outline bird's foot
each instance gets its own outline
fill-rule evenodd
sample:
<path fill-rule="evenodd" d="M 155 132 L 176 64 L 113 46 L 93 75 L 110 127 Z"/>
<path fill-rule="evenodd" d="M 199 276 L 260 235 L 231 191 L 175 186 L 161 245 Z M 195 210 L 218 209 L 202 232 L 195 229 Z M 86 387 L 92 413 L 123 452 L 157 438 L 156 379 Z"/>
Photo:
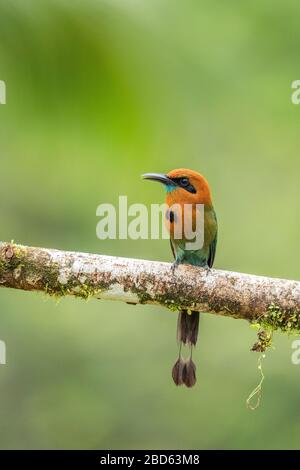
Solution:
<path fill-rule="evenodd" d="M 212 271 L 210 267 L 208 265 L 205 267 L 206 275 L 207 277 L 211 272 Z"/>
<path fill-rule="evenodd" d="M 180 261 L 176 260 L 172 263 L 171 270 L 171 271 L 174 276 L 175 271 L 179 264 L 179 262 Z"/>

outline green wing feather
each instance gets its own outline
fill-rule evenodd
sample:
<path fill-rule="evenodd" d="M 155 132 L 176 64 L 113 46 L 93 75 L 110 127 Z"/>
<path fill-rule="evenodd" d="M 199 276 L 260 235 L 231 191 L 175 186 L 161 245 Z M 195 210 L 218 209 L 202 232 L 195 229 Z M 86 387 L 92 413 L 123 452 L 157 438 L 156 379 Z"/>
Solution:
<path fill-rule="evenodd" d="M 213 211 L 213 216 L 215 224 L 216 231 L 215 232 L 215 236 L 211 243 L 209 247 L 209 255 L 207 263 L 210 268 L 212 267 L 214 262 L 216 251 L 217 241 L 218 227 L 216 214 L 214 210 Z"/>
<path fill-rule="evenodd" d="M 214 262 L 216 250 L 217 242 L 217 232 L 216 235 L 214 239 L 210 245 L 209 252 L 209 257 L 207 263 L 210 268 L 212 267 Z"/>

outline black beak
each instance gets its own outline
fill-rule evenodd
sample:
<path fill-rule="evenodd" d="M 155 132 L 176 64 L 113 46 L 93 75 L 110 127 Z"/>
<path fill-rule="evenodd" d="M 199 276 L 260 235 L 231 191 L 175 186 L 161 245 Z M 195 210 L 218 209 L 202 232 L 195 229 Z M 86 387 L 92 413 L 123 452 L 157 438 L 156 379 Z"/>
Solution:
<path fill-rule="evenodd" d="M 166 175 L 164 174 L 151 173 L 147 173 L 141 176 L 143 177 L 141 178 L 154 181 L 157 181 L 165 185 L 170 186 L 176 186 L 176 183 L 172 180 Z"/>

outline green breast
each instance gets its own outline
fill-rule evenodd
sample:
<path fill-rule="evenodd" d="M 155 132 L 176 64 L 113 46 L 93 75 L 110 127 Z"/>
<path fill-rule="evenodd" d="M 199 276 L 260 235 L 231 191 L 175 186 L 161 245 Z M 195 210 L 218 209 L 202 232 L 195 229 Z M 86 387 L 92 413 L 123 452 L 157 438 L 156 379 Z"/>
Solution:
<path fill-rule="evenodd" d="M 217 231 L 217 221 L 215 212 L 212 207 L 205 206 L 204 213 L 204 241 L 203 245 L 200 249 L 194 250 L 190 250 L 186 249 L 186 241 L 177 239 L 171 240 L 172 245 L 174 249 L 175 256 L 177 261 L 182 264 L 190 264 L 205 267 L 212 264 L 216 247 Z"/>

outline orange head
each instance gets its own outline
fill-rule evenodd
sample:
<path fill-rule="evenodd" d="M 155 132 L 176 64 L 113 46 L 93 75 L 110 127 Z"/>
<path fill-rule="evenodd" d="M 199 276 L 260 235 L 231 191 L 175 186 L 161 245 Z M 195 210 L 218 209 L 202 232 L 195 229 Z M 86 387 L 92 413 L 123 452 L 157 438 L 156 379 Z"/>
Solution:
<path fill-rule="evenodd" d="M 194 171 L 186 169 L 177 169 L 165 174 L 159 174 L 151 173 L 143 175 L 143 178 L 160 182 L 165 185 L 167 192 L 166 204 L 169 208 L 165 214 L 166 225 L 170 233 L 171 239 L 174 239 L 176 233 L 176 239 L 185 239 L 186 235 L 184 229 L 186 222 L 193 222 L 191 227 L 194 232 L 197 228 L 197 221 L 198 205 L 204 205 L 207 207 L 212 207 L 212 203 L 210 189 L 207 181 L 202 175 Z"/>
<path fill-rule="evenodd" d="M 143 175 L 143 178 L 160 182 L 165 185 L 167 192 L 167 204 L 170 206 L 174 204 L 204 204 L 208 206 L 212 206 L 211 193 L 208 183 L 202 175 L 192 170 L 186 169 L 175 169 L 166 174 L 159 174 L 151 173 Z"/>

